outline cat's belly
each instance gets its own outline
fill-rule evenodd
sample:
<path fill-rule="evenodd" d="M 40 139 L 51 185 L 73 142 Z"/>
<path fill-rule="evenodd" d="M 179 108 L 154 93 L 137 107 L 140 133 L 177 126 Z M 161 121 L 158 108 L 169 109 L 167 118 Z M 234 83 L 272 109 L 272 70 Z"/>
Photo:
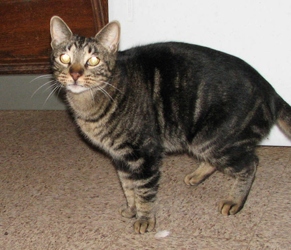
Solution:
<path fill-rule="evenodd" d="M 163 141 L 163 148 L 166 153 L 170 153 L 183 152 L 187 151 L 187 146 L 185 145 L 185 141 L 183 142 L 181 142 L 181 140 L 175 137 L 175 138 L 168 139 L 164 138 Z"/>
<path fill-rule="evenodd" d="M 187 140 L 183 134 L 179 134 L 179 136 L 174 136 L 170 138 L 169 137 L 165 138 L 163 138 L 163 147 L 165 152 L 168 153 L 188 153 L 206 161 L 210 161 L 208 160 L 214 161 L 213 156 L 213 152 L 217 151 L 219 148 L 219 146 L 216 141 L 217 141 L 217 137 L 214 137 L 207 140 L 204 140 L 200 138 L 194 139 L 191 143 L 187 141 Z"/>

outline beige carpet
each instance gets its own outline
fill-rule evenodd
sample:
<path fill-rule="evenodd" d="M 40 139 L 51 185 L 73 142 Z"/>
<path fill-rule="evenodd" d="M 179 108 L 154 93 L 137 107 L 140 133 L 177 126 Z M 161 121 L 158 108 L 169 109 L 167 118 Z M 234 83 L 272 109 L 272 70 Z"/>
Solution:
<path fill-rule="evenodd" d="M 0 249 L 10 250 L 79 249 L 195 249 L 291 249 L 291 148 L 277 147 L 258 147 L 258 153 L 261 161 L 257 176 L 249 197 L 243 210 L 235 216 L 225 217 L 218 213 L 216 205 L 219 200 L 224 197 L 232 184 L 232 179 L 219 173 L 215 173 L 207 181 L 196 188 L 186 186 L 183 181 L 184 176 L 196 167 L 196 161 L 184 155 L 167 157 L 164 162 L 157 209 L 157 224 L 155 232 L 139 235 L 133 233 L 132 226 L 133 220 L 122 218 L 118 213 L 119 206 L 125 202 L 115 171 L 109 158 L 89 147 L 79 136 L 73 123 L 65 111 L 0 111 L 0 151 Z M 160 230 L 170 230 L 170 236 L 157 240 L 154 236 Z"/>

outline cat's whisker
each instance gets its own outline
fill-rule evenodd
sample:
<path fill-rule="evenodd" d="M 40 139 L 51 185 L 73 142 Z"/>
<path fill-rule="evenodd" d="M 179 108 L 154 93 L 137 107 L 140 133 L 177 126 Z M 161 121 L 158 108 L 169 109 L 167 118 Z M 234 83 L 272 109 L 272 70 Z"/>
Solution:
<path fill-rule="evenodd" d="M 35 78 L 30 81 L 30 83 L 31 83 L 39 79 L 46 78 L 52 78 L 52 75 L 50 74 L 44 74 L 46 75 L 42 75 Z"/>
<path fill-rule="evenodd" d="M 44 107 L 46 103 L 49 99 L 56 91 L 57 90 L 61 87 L 60 86 L 56 84 L 55 85 L 55 86 L 50 93 L 46 99 L 43 105 L 43 107 Z"/>
<path fill-rule="evenodd" d="M 57 95 L 58 97 L 60 93 L 62 89 L 62 88 L 61 84 L 58 89 Z"/>
<path fill-rule="evenodd" d="M 102 83 L 103 83 L 110 86 L 111 87 L 115 89 L 121 93 L 124 93 L 122 91 L 115 86 L 111 84 L 108 82 L 102 81 Z"/>
<path fill-rule="evenodd" d="M 92 89 L 90 87 L 91 98 L 92 96 L 92 101 L 94 101 L 94 97 Z"/>
<path fill-rule="evenodd" d="M 49 81 L 43 84 L 35 90 L 31 96 L 32 99 L 34 95 L 42 88 L 51 83 L 55 81 L 56 80 L 53 80 Z"/>
<path fill-rule="evenodd" d="M 100 87 L 97 87 L 98 89 L 99 90 L 104 94 L 110 99 L 113 101 L 115 101 L 113 99 L 107 91 Z"/>
<path fill-rule="evenodd" d="M 50 89 L 53 88 L 59 84 L 56 82 L 52 84 L 43 91 L 44 92 L 45 92 Z"/>

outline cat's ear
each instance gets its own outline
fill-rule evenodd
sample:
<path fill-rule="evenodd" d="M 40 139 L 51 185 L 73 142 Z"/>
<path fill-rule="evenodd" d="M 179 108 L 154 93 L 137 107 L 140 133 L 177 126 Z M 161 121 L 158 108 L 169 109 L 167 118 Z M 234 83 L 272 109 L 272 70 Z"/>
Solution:
<path fill-rule="evenodd" d="M 102 29 L 97 34 L 95 37 L 103 46 L 112 53 L 114 53 L 118 50 L 118 46 L 120 37 L 120 23 L 117 21 L 113 21 L 108 24 Z"/>
<path fill-rule="evenodd" d="M 67 25 L 61 18 L 57 16 L 53 16 L 51 19 L 50 24 L 50 31 L 52 40 L 51 43 L 52 48 L 53 48 L 64 42 L 69 41 L 73 35 L 70 29 Z"/>

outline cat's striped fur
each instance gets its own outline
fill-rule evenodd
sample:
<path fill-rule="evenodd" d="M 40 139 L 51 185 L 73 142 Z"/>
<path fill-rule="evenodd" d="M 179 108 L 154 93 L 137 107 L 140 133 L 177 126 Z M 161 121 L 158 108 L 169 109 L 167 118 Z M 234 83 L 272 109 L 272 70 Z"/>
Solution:
<path fill-rule="evenodd" d="M 58 17 L 51 18 L 52 56 L 53 69 L 55 78 L 66 91 L 67 100 L 74 114 L 77 123 L 84 135 L 95 145 L 107 152 L 113 158 L 127 201 L 127 206 L 121 209 L 121 214 L 126 217 L 136 217 L 135 231 L 141 233 L 152 230 L 155 225 L 154 207 L 160 175 L 159 169 L 163 155 L 168 152 L 188 152 L 202 161 L 197 170 L 185 177 L 186 185 L 197 185 L 217 170 L 221 171 L 235 178 L 235 182 L 227 198 L 219 203 L 220 213 L 227 215 L 237 213 L 242 207 L 247 197 L 255 176 L 258 161 L 254 148 L 269 132 L 271 127 L 277 122 L 287 135 L 291 136 L 291 108 L 274 90 L 268 82 L 251 67 L 238 58 L 204 47 L 180 43 L 162 43 L 133 48 L 122 52 L 117 52 L 120 33 L 119 22 L 111 22 L 93 38 L 85 38 L 73 34 L 65 23 Z"/>

